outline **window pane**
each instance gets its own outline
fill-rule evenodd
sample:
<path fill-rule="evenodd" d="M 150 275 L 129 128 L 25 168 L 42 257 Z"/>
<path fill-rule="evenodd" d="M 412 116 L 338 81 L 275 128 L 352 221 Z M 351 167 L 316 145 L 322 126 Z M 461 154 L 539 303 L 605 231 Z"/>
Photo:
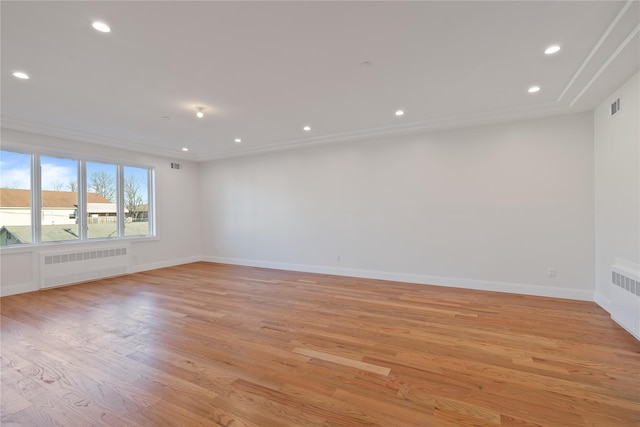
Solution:
<path fill-rule="evenodd" d="M 0 151 L 0 246 L 31 243 L 32 239 L 31 173 L 31 155 L 6 151 Z"/>
<path fill-rule="evenodd" d="M 117 208 L 117 165 L 86 162 L 87 184 L 87 214 L 88 238 L 109 238 L 118 237 Z"/>
<path fill-rule="evenodd" d="M 41 218 L 42 230 L 41 241 L 45 242 L 75 240 L 79 239 L 77 219 L 78 189 L 77 190 L 78 160 L 41 156 L 41 162 L 42 203 Z"/>
<path fill-rule="evenodd" d="M 125 212 L 125 236 L 144 236 L 149 234 L 149 188 L 148 169 L 129 167 L 124 167 L 124 190 Z"/>

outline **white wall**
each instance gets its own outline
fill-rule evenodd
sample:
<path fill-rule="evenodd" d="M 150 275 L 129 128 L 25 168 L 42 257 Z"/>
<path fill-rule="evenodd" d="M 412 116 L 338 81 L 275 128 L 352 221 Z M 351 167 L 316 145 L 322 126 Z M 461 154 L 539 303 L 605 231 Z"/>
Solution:
<path fill-rule="evenodd" d="M 210 162 L 201 166 L 203 233 L 203 255 L 205 260 L 380 278 L 592 300 L 594 288 L 593 149 L 593 114 L 583 114 L 411 136 L 402 136 Z M 548 268 L 557 269 L 557 278 L 548 278 Z"/>
<path fill-rule="evenodd" d="M 611 265 L 616 264 L 628 269 L 630 273 L 640 277 L 640 92 L 640 73 L 636 75 L 602 103 L 594 112 L 595 176 L 595 239 L 596 301 L 611 312 L 609 308 L 611 297 Z M 608 116 L 611 102 L 618 96 L 621 100 L 621 111 L 613 117 Z"/>
<path fill-rule="evenodd" d="M 8 150 L 24 150 L 28 152 L 35 150 L 42 153 L 92 160 L 122 162 L 129 164 L 156 168 L 156 182 L 157 239 L 131 240 L 132 264 L 133 271 L 139 271 L 200 260 L 201 243 L 200 220 L 200 205 L 201 195 L 199 175 L 199 164 L 193 162 L 179 161 L 184 167 L 180 170 L 170 169 L 170 162 L 177 160 L 113 149 L 91 144 L 2 129 L 2 148 Z M 14 293 L 33 291 L 39 288 L 38 260 L 40 251 L 51 251 L 58 247 L 68 248 L 73 246 L 98 247 L 106 243 L 88 242 L 80 243 L 50 244 L 35 247 L 17 248 L 3 248 L 0 253 L 0 294 L 7 295 Z"/>

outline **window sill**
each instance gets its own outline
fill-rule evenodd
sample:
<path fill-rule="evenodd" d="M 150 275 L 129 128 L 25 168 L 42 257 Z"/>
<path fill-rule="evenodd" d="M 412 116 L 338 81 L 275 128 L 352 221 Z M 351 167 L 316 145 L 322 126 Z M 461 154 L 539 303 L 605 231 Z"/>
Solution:
<path fill-rule="evenodd" d="M 39 244 L 32 244 L 10 245 L 0 247 L 0 254 L 15 254 L 32 252 L 44 249 L 58 247 L 82 246 L 87 245 L 104 244 L 106 243 L 114 245 L 125 243 L 140 243 L 151 242 L 161 240 L 158 236 L 133 236 L 129 237 L 123 237 L 115 239 L 94 239 L 78 241 L 43 242 Z"/>

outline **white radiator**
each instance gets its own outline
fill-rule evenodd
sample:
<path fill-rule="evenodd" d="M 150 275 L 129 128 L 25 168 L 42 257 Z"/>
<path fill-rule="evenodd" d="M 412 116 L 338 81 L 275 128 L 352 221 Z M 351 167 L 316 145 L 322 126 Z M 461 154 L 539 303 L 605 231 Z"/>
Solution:
<path fill-rule="evenodd" d="M 637 338 L 640 339 L 640 271 L 636 271 L 637 269 L 619 265 L 611 265 L 611 277 L 612 281 L 611 292 L 611 315 L 614 320 Z"/>
<path fill-rule="evenodd" d="M 129 257 L 130 251 L 128 246 L 121 246 L 97 249 L 70 250 L 46 253 L 40 253 L 40 288 L 42 289 L 119 275 L 129 273 L 130 262 Z"/>

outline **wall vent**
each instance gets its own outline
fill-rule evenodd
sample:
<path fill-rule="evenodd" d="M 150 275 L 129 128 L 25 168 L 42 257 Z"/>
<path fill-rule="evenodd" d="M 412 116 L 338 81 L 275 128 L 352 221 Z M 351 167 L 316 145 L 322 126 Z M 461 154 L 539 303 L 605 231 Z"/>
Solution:
<path fill-rule="evenodd" d="M 130 263 L 129 258 L 130 251 L 127 245 L 102 249 L 94 249 L 78 251 L 69 251 L 50 253 L 42 253 L 40 257 L 40 288 L 44 289 L 69 284 L 125 274 L 129 272 Z"/>
<path fill-rule="evenodd" d="M 171 168 L 173 169 L 177 169 L 177 170 L 181 169 L 181 165 L 180 163 L 176 163 L 172 162 L 171 164 Z"/>
<path fill-rule="evenodd" d="M 616 114 L 620 111 L 620 98 L 616 98 L 611 104 L 610 112 L 610 116 L 614 116 Z"/>
<path fill-rule="evenodd" d="M 640 272 L 634 272 L 626 268 L 616 265 L 611 265 L 611 315 L 614 320 L 637 338 L 640 339 Z"/>

